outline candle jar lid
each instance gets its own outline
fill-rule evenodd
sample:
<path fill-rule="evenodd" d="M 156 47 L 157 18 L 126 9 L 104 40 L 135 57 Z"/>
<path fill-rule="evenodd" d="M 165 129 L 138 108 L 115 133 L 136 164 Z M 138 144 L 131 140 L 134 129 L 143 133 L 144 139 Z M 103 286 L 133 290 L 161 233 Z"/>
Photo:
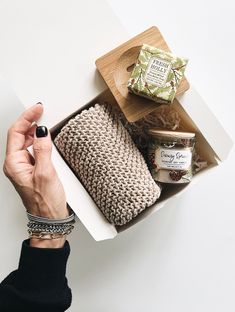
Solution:
<path fill-rule="evenodd" d="M 149 133 L 154 141 L 156 141 L 160 143 L 161 144 L 173 144 L 173 146 L 184 147 L 189 147 L 194 146 L 195 140 L 195 133 L 189 132 L 182 132 L 177 131 L 163 130 L 151 128 L 150 130 L 149 128 Z"/>
<path fill-rule="evenodd" d="M 163 137 L 168 137 L 172 138 L 172 137 L 184 139 L 190 139 L 195 137 L 195 133 L 189 132 L 181 132 L 177 131 L 163 130 L 151 128 L 150 130 L 149 128 L 149 134 L 154 135 L 152 136 Z"/>

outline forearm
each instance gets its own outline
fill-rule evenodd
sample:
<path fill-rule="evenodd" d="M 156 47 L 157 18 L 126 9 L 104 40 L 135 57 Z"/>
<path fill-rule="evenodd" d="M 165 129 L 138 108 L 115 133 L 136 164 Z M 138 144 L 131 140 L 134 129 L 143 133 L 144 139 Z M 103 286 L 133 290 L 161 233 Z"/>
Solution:
<path fill-rule="evenodd" d="M 66 225 L 61 220 L 62 224 L 50 226 L 48 219 L 57 219 L 62 220 L 69 215 L 64 189 L 51 160 L 52 144 L 50 133 L 45 126 L 37 126 L 36 123 L 42 114 L 43 108 L 42 103 L 37 103 L 22 114 L 8 130 L 7 140 L 6 155 L 3 167 L 4 173 L 10 180 L 19 194 L 28 213 L 39 218 L 48 218 L 42 222 L 37 221 L 28 223 L 28 230 L 31 239 L 23 242 L 20 260 L 18 269 L 10 274 L 0 285 L 0 310 L 5 312 L 10 311 L 38 311 L 42 312 L 64 311 L 70 306 L 71 300 L 71 292 L 67 284 L 67 280 L 65 276 L 67 260 L 69 255 L 70 250 L 69 245 L 64 235 L 70 233 L 73 227 L 72 222 Z M 33 145 L 33 157 L 28 151 L 28 147 Z M 52 240 L 44 240 L 41 238 L 52 238 Z"/>
<path fill-rule="evenodd" d="M 25 312 L 30 311 L 57 312 L 65 311 L 71 305 L 71 291 L 67 284 L 67 280 L 65 276 L 67 260 L 70 252 L 70 248 L 68 242 L 65 242 L 64 246 L 60 248 L 56 248 L 54 244 L 49 248 L 44 245 L 43 248 L 38 248 L 30 246 L 33 243 L 28 240 L 23 242 L 20 260 L 18 269 L 10 274 L 0 285 L 0 311 L 19 311 L 21 310 Z M 57 244 L 63 244 L 60 240 Z"/>

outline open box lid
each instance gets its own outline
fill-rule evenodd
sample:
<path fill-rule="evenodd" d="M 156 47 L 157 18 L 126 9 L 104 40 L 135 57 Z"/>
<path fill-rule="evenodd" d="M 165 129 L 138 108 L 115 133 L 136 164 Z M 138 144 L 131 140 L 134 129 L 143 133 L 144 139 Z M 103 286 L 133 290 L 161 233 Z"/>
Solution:
<path fill-rule="evenodd" d="M 218 160 L 222 161 L 226 159 L 231 150 L 233 145 L 233 141 L 226 132 L 218 120 L 206 104 L 202 98 L 195 89 L 191 86 L 189 91 L 177 97 L 177 99 L 183 108 L 192 119 L 194 124 L 195 124 L 211 147 L 218 159 Z"/>
<path fill-rule="evenodd" d="M 1 4 L 0 17 L 0 73 L 10 84 L 26 108 L 39 101 L 44 104 L 46 112 L 40 121 L 50 128 L 79 107 L 88 102 L 106 88 L 96 69 L 95 61 L 99 56 L 127 39 L 127 34 L 106 1 L 96 1 L 90 0 L 82 1 L 72 0 L 68 2 L 55 0 L 48 1 L 44 0 L 38 2 L 27 0 L 5 2 Z"/>

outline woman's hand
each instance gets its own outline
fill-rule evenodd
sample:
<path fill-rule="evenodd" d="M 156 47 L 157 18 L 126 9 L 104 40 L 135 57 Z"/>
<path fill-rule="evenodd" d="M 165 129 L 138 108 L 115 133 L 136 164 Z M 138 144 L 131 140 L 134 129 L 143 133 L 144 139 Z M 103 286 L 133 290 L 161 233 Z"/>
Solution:
<path fill-rule="evenodd" d="M 38 127 L 35 123 L 39 118 L 43 111 L 43 107 L 40 102 L 25 111 L 11 127 L 8 131 L 6 156 L 3 168 L 5 174 L 10 180 L 19 194 L 28 212 L 35 215 L 55 219 L 62 219 L 68 217 L 69 213 L 67 207 L 65 193 L 51 160 L 51 156 L 52 144 L 50 134 L 46 127 Z M 66 238 L 51 240 L 46 241 L 35 239 L 31 239 L 31 245 L 39 247 L 62 247 Z M 29 153 L 27 149 L 31 145 L 33 145 L 34 157 Z"/>

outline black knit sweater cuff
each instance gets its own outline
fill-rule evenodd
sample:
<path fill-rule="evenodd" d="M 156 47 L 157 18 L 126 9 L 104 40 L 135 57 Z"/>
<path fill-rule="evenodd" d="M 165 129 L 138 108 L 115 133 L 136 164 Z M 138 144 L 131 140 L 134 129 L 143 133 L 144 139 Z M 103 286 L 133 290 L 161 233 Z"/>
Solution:
<path fill-rule="evenodd" d="M 46 289 L 51 290 L 52 287 L 63 287 L 65 279 L 67 261 L 70 253 L 70 247 L 68 242 L 66 240 L 64 247 L 60 248 L 41 248 L 31 247 L 29 244 L 29 240 L 25 240 L 22 244 L 21 254 L 19 264 L 17 278 L 15 286 L 19 283 L 21 289 L 30 287 L 36 289 L 43 287 L 45 292 Z"/>

